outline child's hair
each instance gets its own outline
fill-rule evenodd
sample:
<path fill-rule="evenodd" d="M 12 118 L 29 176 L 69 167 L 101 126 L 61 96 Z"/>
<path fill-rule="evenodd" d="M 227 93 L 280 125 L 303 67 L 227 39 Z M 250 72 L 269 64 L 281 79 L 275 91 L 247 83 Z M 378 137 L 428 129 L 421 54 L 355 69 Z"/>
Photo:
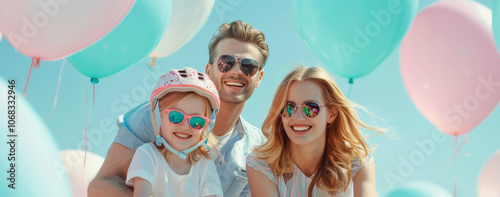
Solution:
<path fill-rule="evenodd" d="M 312 81 L 319 85 L 322 89 L 322 95 L 326 105 L 330 108 L 335 107 L 339 113 L 332 124 L 327 124 L 326 131 L 326 144 L 324 153 L 313 179 L 308 190 L 308 196 L 312 196 L 312 191 L 315 185 L 320 189 L 327 191 L 330 195 L 334 195 L 347 189 L 351 180 L 351 169 L 352 161 L 359 157 L 361 163 L 372 151 L 366 143 L 360 129 L 360 126 L 367 129 L 384 133 L 382 129 L 369 126 L 362 122 L 358 116 L 355 108 L 360 108 L 366 111 L 364 108 L 350 101 L 345 97 L 332 78 L 325 70 L 319 67 L 312 67 L 308 68 L 299 66 L 287 74 L 279 85 L 276 92 L 269 112 L 263 123 L 262 130 L 265 136 L 268 138 L 266 142 L 255 150 L 258 157 L 265 160 L 275 174 L 290 177 L 293 172 L 293 161 L 290 146 L 290 140 L 284 131 L 282 119 L 280 112 L 285 105 L 290 85 L 293 81 Z"/>
<path fill-rule="evenodd" d="M 178 102 L 185 97 L 189 95 L 194 95 L 198 96 L 202 98 L 205 105 L 205 112 L 204 116 L 210 119 L 211 118 L 212 110 L 209 102 L 206 98 L 201 96 L 194 92 L 171 92 L 159 100 L 159 106 L 160 113 L 164 113 L 164 110 L 174 105 Z M 187 154 L 193 166 L 202 156 L 208 159 L 211 159 L 207 149 L 204 146 L 200 146 L 192 152 Z M 203 129 L 199 141 L 209 138 L 209 144 L 210 148 L 217 149 L 214 145 L 216 141 L 215 137 L 210 136 L 206 136 L 207 131 L 209 127 L 207 124 Z M 166 151 L 169 151 L 163 144 L 159 147 L 155 145 L 162 154 Z M 155 131 L 155 136 L 157 136 L 159 131 Z"/>
<path fill-rule="evenodd" d="M 223 39 L 228 38 L 232 38 L 242 42 L 247 42 L 252 44 L 258 48 L 262 56 L 259 62 L 259 71 L 263 68 L 269 56 L 269 49 L 267 44 L 265 41 L 265 36 L 263 32 L 255 28 L 249 24 L 244 22 L 240 20 L 237 20 L 230 23 L 224 23 L 219 26 L 219 28 L 213 36 L 209 44 L 209 62 L 213 61 L 216 57 L 215 56 L 215 49 L 218 43 Z"/>

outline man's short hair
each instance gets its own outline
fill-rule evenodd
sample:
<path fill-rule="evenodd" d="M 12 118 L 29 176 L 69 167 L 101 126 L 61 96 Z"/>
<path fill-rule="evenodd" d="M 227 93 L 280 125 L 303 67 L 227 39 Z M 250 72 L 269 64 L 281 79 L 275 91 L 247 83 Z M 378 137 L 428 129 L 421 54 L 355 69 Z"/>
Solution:
<path fill-rule="evenodd" d="M 258 48 L 261 54 L 260 65 L 261 63 L 260 69 L 262 69 L 266 62 L 269 56 L 269 49 L 267 44 L 265 41 L 265 36 L 263 32 L 240 20 L 229 23 L 224 23 L 219 26 L 219 28 L 213 36 L 209 44 L 209 63 L 215 58 L 215 49 L 218 43 L 223 39 L 228 38 L 232 38 L 242 42 L 246 42 L 252 44 Z"/>

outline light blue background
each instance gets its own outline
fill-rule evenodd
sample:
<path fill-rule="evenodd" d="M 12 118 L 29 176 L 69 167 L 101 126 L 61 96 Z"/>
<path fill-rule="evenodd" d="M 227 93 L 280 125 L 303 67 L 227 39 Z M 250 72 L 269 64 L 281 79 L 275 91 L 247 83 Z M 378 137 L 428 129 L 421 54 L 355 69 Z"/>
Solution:
<path fill-rule="evenodd" d="M 377 121 L 380 126 L 389 127 L 399 135 L 399 139 L 392 139 L 385 136 L 377 136 L 369 139 L 370 144 L 379 146 L 374 155 L 376 160 L 377 190 L 382 197 L 401 181 L 422 180 L 436 183 L 452 193 L 455 174 L 457 181 L 457 196 L 476 196 L 477 177 L 483 165 L 494 152 L 500 149 L 500 110 L 498 106 L 485 121 L 467 135 L 467 143 L 459 153 L 454 164 L 450 165 L 442 176 L 438 176 L 453 155 L 453 136 L 441 136 L 445 141 L 437 141 L 431 136 L 441 134 L 434 126 L 421 115 L 411 101 L 403 85 L 399 68 L 399 47 L 373 72 L 365 77 L 355 80 L 350 99 L 366 107 L 382 119 Z M 288 63 L 302 63 L 306 65 L 315 65 L 319 63 L 302 40 L 295 26 L 290 1 L 238 0 L 218 0 L 208 21 L 198 34 L 186 45 L 171 56 L 157 60 L 157 73 L 150 71 L 147 67 L 149 58 L 128 69 L 110 77 L 102 79 L 96 86 L 95 109 L 88 127 L 88 150 L 104 157 L 116 134 L 117 128 L 115 121 L 118 115 L 147 100 L 156 79 L 171 68 L 193 67 L 204 72 L 205 66 L 208 59 L 208 43 L 216 28 L 222 23 L 240 19 L 251 24 L 265 33 L 271 54 L 266 66 L 262 84 L 248 101 L 243 114 L 246 120 L 259 127 L 262 123 L 268 111 L 272 97 L 279 81 L 289 67 Z M 86 106 L 86 92 L 89 87 L 89 100 L 92 100 L 90 79 L 79 73 L 67 61 L 63 73 L 57 105 L 51 117 L 46 122 L 60 149 L 80 149 L 84 143 L 83 129 L 85 124 Z M 60 68 L 63 60 L 50 62 L 41 61 L 40 68 L 32 71 L 26 98 L 43 119 L 49 115 L 54 100 Z M 17 80 L 17 94 L 21 96 L 29 68 L 31 59 L 18 52 L 3 38 L 0 44 L 0 78 Z M 346 79 L 336 76 L 329 70 L 345 94 L 350 89 Z M 431 142 L 435 147 L 425 154 L 415 140 Z M 435 1 L 429 0 L 420 0 L 419 11 Z M 493 0 L 480 0 L 479 2 L 491 8 Z M 388 180 L 389 176 L 401 178 L 392 182 Z M 92 104 L 88 106 L 91 111 Z"/>

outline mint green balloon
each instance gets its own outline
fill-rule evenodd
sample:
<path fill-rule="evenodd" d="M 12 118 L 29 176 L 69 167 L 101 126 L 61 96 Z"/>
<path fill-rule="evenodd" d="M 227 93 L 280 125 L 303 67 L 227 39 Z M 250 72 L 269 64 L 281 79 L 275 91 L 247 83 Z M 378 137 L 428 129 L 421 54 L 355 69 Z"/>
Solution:
<path fill-rule="evenodd" d="M 137 0 L 128 14 L 119 25 L 103 38 L 94 44 L 83 50 L 67 58 L 72 65 L 81 73 L 92 78 L 103 78 L 119 72 L 139 62 L 150 54 L 160 41 L 166 29 L 171 16 L 172 0 Z"/>
<path fill-rule="evenodd" d="M 452 195 L 446 190 L 435 184 L 429 182 L 421 181 L 411 181 L 403 184 L 399 186 L 395 189 L 389 192 L 385 197 L 452 197 Z"/>
<path fill-rule="evenodd" d="M 409 28 L 417 11 L 418 4 L 418 0 L 293 0 L 293 10 L 297 27 L 302 37 L 315 56 L 326 65 L 332 68 L 339 75 L 350 79 L 357 78 L 367 75 L 372 71 L 397 47 Z"/>
<path fill-rule="evenodd" d="M 500 53 L 500 1 L 498 0 L 494 0 L 493 2 L 493 6 L 491 7 L 492 11 L 492 23 L 493 33 L 495 40 L 496 45 L 499 53 Z"/>

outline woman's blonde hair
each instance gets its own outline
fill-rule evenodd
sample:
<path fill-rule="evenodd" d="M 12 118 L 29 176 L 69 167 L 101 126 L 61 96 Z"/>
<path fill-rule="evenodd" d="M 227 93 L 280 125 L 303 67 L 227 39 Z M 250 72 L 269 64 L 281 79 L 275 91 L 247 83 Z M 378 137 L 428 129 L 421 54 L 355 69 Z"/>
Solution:
<path fill-rule="evenodd" d="M 365 109 L 348 100 L 343 94 L 336 84 L 331 76 L 323 69 L 319 67 L 312 67 L 308 68 L 299 66 L 287 74 L 279 85 L 276 92 L 269 112 L 263 123 L 262 130 L 267 139 L 266 143 L 255 149 L 257 157 L 266 161 L 275 174 L 286 177 L 291 177 L 293 170 L 293 161 L 290 146 L 290 140 L 284 131 L 282 119 L 280 112 L 285 105 L 289 89 L 292 82 L 309 80 L 314 82 L 320 86 L 322 90 L 322 96 L 327 107 L 332 109 L 333 107 L 337 109 L 337 115 L 334 121 L 326 127 L 326 144 L 323 156 L 308 190 L 308 196 L 312 196 L 312 192 L 315 184 L 319 189 L 327 191 L 330 195 L 334 195 L 347 189 L 351 180 L 351 169 L 352 161 L 359 157 L 361 163 L 372 151 L 367 145 L 361 132 L 360 126 L 370 130 L 377 131 L 383 133 L 382 129 L 369 126 L 362 122 L 358 116 L 355 108 Z"/>
<path fill-rule="evenodd" d="M 161 98 L 158 102 L 158 106 L 160 114 L 165 113 L 164 110 L 174 105 L 178 102 L 185 97 L 189 95 L 195 95 L 201 97 L 206 107 L 204 116 L 210 119 L 212 112 L 211 106 L 207 98 L 201 96 L 194 92 L 173 92 L 168 94 Z M 196 149 L 190 153 L 188 153 L 188 157 L 192 165 L 199 161 L 202 156 L 208 159 L 211 159 L 207 149 L 203 146 L 201 146 Z M 202 134 L 199 141 L 206 139 L 208 137 L 209 141 L 208 146 L 209 144 L 210 148 L 217 149 L 214 145 L 216 143 L 216 139 L 214 137 L 205 135 L 208 129 L 208 125 L 206 125 L 201 132 Z M 155 142 L 153 142 L 158 149 L 163 155 L 165 151 L 169 151 L 163 144 L 160 146 L 156 146 Z M 153 124 L 157 124 L 156 123 L 154 111 L 152 113 L 152 117 Z M 155 136 L 159 134 L 159 130 L 155 129 Z M 215 150 L 217 153 L 219 151 Z"/>
<path fill-rule="evenodd" d="M 215 49 L 219 42 L 223 39 L 228 38 L 232 38 L 242 42 L 246 42 L 252 44 L 258 48 L 261 54 L 261 60 L 258 62 L 260 63 L 259 70 L 263 68 L 269 56 L 269 49 L 267 44 L 265 41 L 265 36 L 263 32 L 255 28 L 249 24 L 244 22 L 240 20 L 237 20 L 230 23 L 224 23 L 219 26 L 219 28 L 213 36 L 209 44 L 209 62 L 213 61 L 216 57 L 215 56 Z"/>

